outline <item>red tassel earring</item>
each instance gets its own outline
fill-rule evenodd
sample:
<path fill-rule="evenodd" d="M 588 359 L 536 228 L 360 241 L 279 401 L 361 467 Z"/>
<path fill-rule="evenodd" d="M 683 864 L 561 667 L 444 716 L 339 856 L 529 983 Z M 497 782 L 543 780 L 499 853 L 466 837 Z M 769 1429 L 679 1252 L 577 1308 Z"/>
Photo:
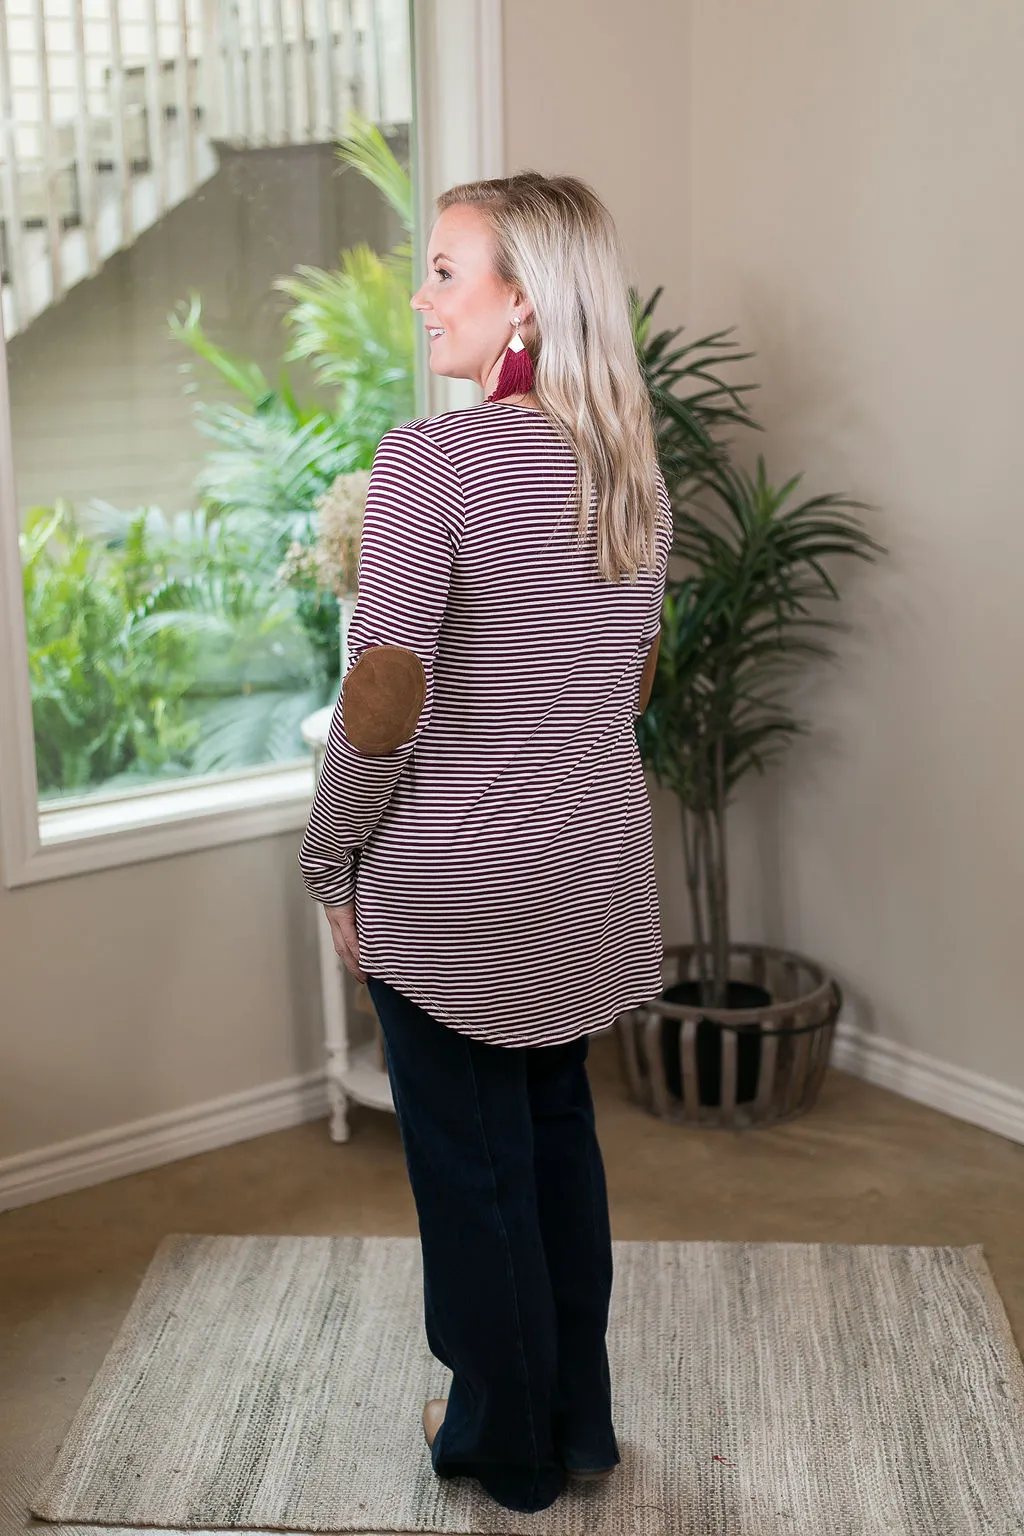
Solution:
<path fill-rule="evenodd" d="M 497 401 L 509 395 L 529 392 L 534 382 L 534 370 L 530 355 L 518 331 L 520 317 L 514 317 L 512 323 L 517 328 L 506 350 L 496 387 L 492 394 L 486 397 L 486 401 Z"/>

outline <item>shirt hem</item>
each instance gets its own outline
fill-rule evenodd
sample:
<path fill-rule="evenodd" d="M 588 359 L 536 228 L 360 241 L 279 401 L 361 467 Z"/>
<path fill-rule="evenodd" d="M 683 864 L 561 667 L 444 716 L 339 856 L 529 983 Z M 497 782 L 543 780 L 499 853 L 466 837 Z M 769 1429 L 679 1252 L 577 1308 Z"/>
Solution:
<path fill-rule="evenodd" d="M 376 969 L 365 973 L 389 985 L 440 1023 L 460 1034 L 482 1043 L 512 1048 L 535 1045 L 568 1044 L 584 1035 L 597 1033 L 611 1029 L 622 1014 L 644 1006 L 662 994 L 666 985 L 660 975 L 655 989 L 646 988 L 638 999 L 614 1004 L 609 1017 L 593 1022 L 582 1023 L 564 1030 L 538 1029 L 534 1031 L 515 1029 L 503 1031 L 483 1030 L 456 1017 L 449 1009 L 430 1000 L 424 992 Z"/>

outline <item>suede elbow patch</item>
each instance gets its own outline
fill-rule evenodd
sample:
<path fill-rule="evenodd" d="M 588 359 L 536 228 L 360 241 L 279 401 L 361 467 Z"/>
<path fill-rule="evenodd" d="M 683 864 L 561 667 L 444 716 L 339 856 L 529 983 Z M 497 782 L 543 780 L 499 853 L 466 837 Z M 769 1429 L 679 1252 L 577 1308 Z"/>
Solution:
<path fill-rule="evenodd" d="M 426 696 L 426 679 L 422 663 L 414 652 L 402 646 L 383 644 L 369 647 L 346 675 L 342 688 L 342 718 L 347 739 L 359 750 L 370 755 L 384 755 L 410 740 L 414 733 Z"/>
<path fill-rule="evenodd" d="M 641 714 L 645 711 L 649 700 L 656 671 L 658 653 L 660 645 L 660 629 L 647 654 L 641 675 L 639 701 L 639 710 Z"/>

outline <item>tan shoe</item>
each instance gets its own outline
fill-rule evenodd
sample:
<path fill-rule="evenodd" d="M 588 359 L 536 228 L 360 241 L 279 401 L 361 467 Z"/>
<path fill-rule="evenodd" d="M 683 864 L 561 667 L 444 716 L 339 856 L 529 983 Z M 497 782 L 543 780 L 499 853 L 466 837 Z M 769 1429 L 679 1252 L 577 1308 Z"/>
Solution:
<path fill-rule="evenodd" d="M 423 1412 L 423 1427 L 428 1448 L 432 1448 L 433 1443 L 444 1419 L 447 1403 L 447 1399 L 431 1399 L 426 1402 Z"/>
<path fill-rule="evenodd" d="M 568 1470 L 567 1476 L 572 1480 L 596 1483 L 605 1481 L 612 1476 L 615 1466 L 603 1469 L 579 1471 Z"/>

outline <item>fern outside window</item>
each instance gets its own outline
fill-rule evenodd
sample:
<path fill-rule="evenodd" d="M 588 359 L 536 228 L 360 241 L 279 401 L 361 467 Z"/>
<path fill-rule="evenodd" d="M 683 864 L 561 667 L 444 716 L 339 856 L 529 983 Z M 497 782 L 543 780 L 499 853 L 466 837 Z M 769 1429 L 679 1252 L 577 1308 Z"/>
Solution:
<path fill-rule="evenodd" d="M 84 97 L 62 90 L 63 73 L 42 67 L 54 39 L 45 25 L 32 42 L 36 55 L 8 57 L 17 108 L 16 218 L 7 217 L 2 298 L 39 818 L 172 786 L 299 766 L 313 772 L 301 721 L 335 697 L 340 672 L 338 587 L 315 560 L 321 510 L 336 488 L 364 477 L 383 432 L 415 416 L 411 167 L 413 93 L 409 7 L 401 0 L 345 8 L 345 24 L 321 35 L 312 15 L 300 38 L 291 9 L 274 17 L 250 1 L 199 8 L 157 0 L 153 35 L 123 12 L 118 36 L 99 20 L 78 42 Z M 283 77 L 265 81 L 260 57 L 280 58 Z M 53 122 L 53 145 L 31 126 Z"/>

